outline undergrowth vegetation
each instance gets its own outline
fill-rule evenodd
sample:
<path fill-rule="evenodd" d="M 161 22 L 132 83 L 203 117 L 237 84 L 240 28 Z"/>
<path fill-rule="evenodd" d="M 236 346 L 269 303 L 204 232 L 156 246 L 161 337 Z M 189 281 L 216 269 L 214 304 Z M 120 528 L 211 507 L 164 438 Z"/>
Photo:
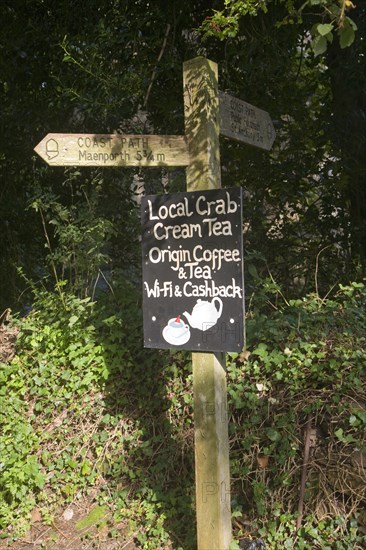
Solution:
<path fill-rule="evenodd" d="M 1 363 L 0 377 L 0 516 L 1 536 L 8 543 L 22 537 L 29 527 L 31 511 L 38 506 L 44 522 L 51 524 L 57 511 L 90 494 L 97 506 L 110 511 L 110 539 L 120 536 L 118 525 L 126 524 L 137 547 L 154 550 L 167 547 L 194 550 L 195 539 L 192 376 L 188 352 L 147 350 L 142 345 L 140 292 L 126 280 L 93 301 L 74 296 L 63 283 L 56 292 L 36 291 L 34 306 L 27 316 L 10 322 L 19 328 L 16 354 L 11 360 Z M 262 539 L 267 548 L 329 549 L 366 547 L 366 399 L 365 378 L 366 356 L 366 290 L 363 282 L 339 287 L 336 293 L 322 301 L 316 294 L 297 300 L 284 300 L 268 281 L 257 289 L 247 314 L 247 348 L 240 354 L 227 355 L 233 525 L 236 540 Z"/>

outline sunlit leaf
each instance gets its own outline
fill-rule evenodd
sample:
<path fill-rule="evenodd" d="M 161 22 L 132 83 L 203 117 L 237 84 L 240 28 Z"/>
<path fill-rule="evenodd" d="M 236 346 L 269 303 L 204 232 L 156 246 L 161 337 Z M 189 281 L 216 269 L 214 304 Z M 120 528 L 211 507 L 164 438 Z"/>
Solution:
<path fill-rule="evenodd" d="M 317 25 L 317 31 L 319 35 L 324 36 L 325 36 L 333 30 L 333 25 L 329 23 L 330 24 L 321 24 Z"/>

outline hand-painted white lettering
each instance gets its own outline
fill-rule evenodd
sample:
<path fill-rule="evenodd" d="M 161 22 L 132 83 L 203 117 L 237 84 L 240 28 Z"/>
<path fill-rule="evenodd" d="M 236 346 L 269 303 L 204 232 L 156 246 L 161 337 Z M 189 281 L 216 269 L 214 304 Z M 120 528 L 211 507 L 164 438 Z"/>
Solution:
<path fill-rule="evenodd" d="M 227 298 L 242 298 L 242 288 L 235 283 L 235 278 L 232 278 L 232 285 L 223 285 L 217 286 L 214 280 L 205 280 L 204 284 L 197 285 L 189 281 L 185 282 L 183 288 L 183 295 L 189 297 L 215 297 L 217 296 Z"/>
<path fill-rule="evenodd" d="M 154 225 L 154 237 L 158 240 L 166 240 L 172 237 L 175 239 L 186 239 L 191 238 L 195 236 L 202 238 L 202 232 L 200 224 L 189 224 L 173 225 L 165 226 L 160 222 Z"/>
<path fill-rule="evenodd" d="M 152 203 L 150 199 L 148 199 L 149 215 L 149 219 L 152 220 L 158 220 L 159 218 L 159 217 L 154 215 L 152 209 Z"/>
<path fill-rule="evenodd" d="M 149 252 L 149 261 L 152 263 L 163 263 L 167 262 L 175 264 L 170 268 L 177 272 L 182 263 L 191 262 L 191 255 L 189 250 L 184 249 L 174 250 L 166 249 L 162 250 L 157 247 L 152 247 Z"/>
<path fill-rule="evenodd" d="M 231 222 L 227 220 L 221 222 L 216 220 L 218 218 L 207 218 L 202 220 L 203 222 L 208 224 L 208 236 L 218 236 L 222 235 L 231 236 L 232 234 L 231 226 Z"/>
<path fill-rule="evenodd" d="M 170 218 L 185 217 L 189 217 L 193 215 L 193 212 L 190 211 L 189 206 L 188 199 L 184 198 L 183 202 L 174 203 L 168 206 L 162 205 L 154 215 L 153 211 L 153 207 L 152 203 L 150 199 L 148 199 L 149 211 L 149 219 L 152 220 L 156 219 L 161 219 L 166 220 L 169 216 Z"/>
<path fill-rule="evenodd" d="M 162 286 L 160 286 L 159 282 L 156 278 L 152 287 L 149 287 L 148 283 L 144 282 L 145 289 L 148 297 L 152 297 L 156 298 L 161 296 L 163 297 L 167 297 L 171 298 L 173 295 L 173 286 L 171 281 L 164 281 Z"/>
<path fill-rule="evenodd" d="M 154 264 L 163 263 L 167 263 L 174 264 L 170 266 L 173 271 L 178 271 L 181 266 L 188 267 L 189 265 L 196 266 L 202 263 L 207 263 L 208 270 L 205 266 L 200 269 L 204 270 L 202 275 L 196 277 L 211 278 L 211 271 L 217 271 L 221 269 L 225 263 L 232 262 L 237 263 L 241 261 L 239 249 L 206 249 L 201 245 L 196 245 L 192 251 L 181 248 L 177 250 L 166 249 L 162 249 L 158 247 L 154 247 L 150 249 L 148 257 L 149 261 Z M 194 273 L 190 273 L 190 278 Z"/>
<path fill-rule="evenodd" d="M 200 215 L 205 216 L 209 216 L 213 214 L 220 215 L 231 214 L 236 212 L 238 207 L 236 201 L 231 200 L 230 195 L 227 191 L 226 193 L 226 200 L 222 199 L 212 200 L 214 201 L 208 201 L 205 195 L 199 196 L 196 201 L 196 212 Z"/>
<path fill-rule="evenodd" d="M 237 249 L 232 250 L 230 249 L 206 249 L 201 245 L 197 245 L 193 250 L 193 259 L 199 262 L 208 262 L 212 270 L 220 270 L 223 262 L 240 262 L 240 251 Z"/>
<path fill-rule="evenodd" d="M 198 262 L 192 262 L 190 263 L 186 263 L 185 266 L 188 270 L 188 277 L 191 278 L 195 278 L 199 279 L 201 278 L 208 279 L 212 279 L 211 270 L 209 266 L 203 266 L 205 267 L 198 266 Z"/>

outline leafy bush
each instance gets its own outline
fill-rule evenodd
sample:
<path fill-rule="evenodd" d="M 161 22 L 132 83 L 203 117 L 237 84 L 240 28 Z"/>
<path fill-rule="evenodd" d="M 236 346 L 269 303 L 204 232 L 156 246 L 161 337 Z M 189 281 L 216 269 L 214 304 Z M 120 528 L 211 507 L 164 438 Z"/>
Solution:
<path fill-rule="evenodd" d="M 252 312 L 248 320 L 249 350 L 240 355 L 232 355 L 228 365 L 228 388 L 231 411 L 232 473 L 234 480 L 236 521 L 239 537 L 248 532 L 248 526 L 272 548 L 350 548 L 362 548 L 365 541 L 365 519 L 362 512 L 366 499 L 366 399 L 365 387 L 366 347 L 366 289 L 362 282 L 341 287 L 333 299 L 322 300 L 313 295 L 281 305 L 277 304 L 277 309 L 273 314 L 265 316 Z M 306 432 L 310 442 L 308 464 L 304 467 Z M 305 493 L 301 495 L 301 481 L 305 483 Z"/>
<path fill-rule="evenodd" d="M 72 416 L 91 414 L 91 409 L 88 405 L 88 393 L 99 388 L 100 381 L 106 379 L 108 374 L 101 346 L 97 343 L 95 327 L 91 324 L 92 306 L 90 299 L 80 299 L 64 293 L 62 304 L 58 293 L 39 292 L 35 307 L 26 318 L 19 321 L 18 353 L 9 364 L 2 364 L 1 375 L 1 395 L 0 420 L 3 427 L 1 438 L 2 454 L 2 474 L 0 481 L 2 528 L 21 518 L 35 505 L 36 499 L 45 497 L 43 492 L 46 482 L 58 480 L 57 492 L 72 492 L 74 484 L 72 480 L 77 467 L 84 476 L 88 469 L 88 461 L 75 458 L 72 453 L 62 453 L 54 464 L 49 447 L 53 444 L 60 444 L 63 438 L 62 433 L 56 435 L 56 428 L 70 424 Z"/>
<path fill-rule="evenodd" d="M 186 386 L 191 383 L 187 355 L 163 353 L 142 349 L 141 307 L 135 286 L 126 281 L 96 303 L 71 295 L 62 283 L 57 292 L 38 291 L 33 308 L 27 317 L 14 321 L 20 329 L 17 345 L 17 353 L 11 362 L 1 364 L 1 416 L 0 526 L 3 537 L 18 538 L 29 526 L 31 511 L 37 506 L 42 512 L 43 518 L 50 521 L 58 506 L 67 505 L 98 488 L 97 502 L 102 506 L 108 505 L 115 517 L 115 522 L 128 521 L 131 530 L 137 531 L 136 540 L 142 547 L 157 547 L 170 537 L 170 525 L 177 526 L 187 541 L 193 534 L 185 525 L 179 526 L 183 509 L 186 516 L 193 514 L 192 500 L 193 472 L 191 395 Z M 179 483 L 174 477 L 181 473 Z"/>
<path fill-rule="evenodd" d="M 144 349 L 142 343 L 140 294 L 135 285 L 123 280 L 95 303 L 73 295 L 62 285 L 54 292 L 39 291 L 29 316 L 14 322 L 20 327 L 16 356 L 1 365 L 1 414 L 0 519 L 3 538 L 16 539 L 28 528 L 32 509 L 39 508 L 45 521 L 50 521 L 58 509 L 89 495 L 98 509 L 109 510 L 112 518 L 111 537 L 119 535 L 114 526 L 127 523 L 137 547 L 159 549 L 171 542 L 174 548 L 188 550 L 195 548 L 194 517 L 193 407 L 191 366 L 188 353 Z M 240 354 L 228 354 L 228 391 L 230 422 L 233 525 L 237 541 L 261 538 L 268 548 L 362 548 L 365 542 L 365 469 L 366 465 L 365 322 L 366 291 L 362 282 L 340 287 L 336 296 L 323 300 L 314 295 L 287 303 L 279 297 L 275 309 L 257 305 L 268 303 L 278 289 L 265 282 L 248 312 L 248 347 Z M 310 435 L 309 461 L 304 468 L 305 435 Z"/>

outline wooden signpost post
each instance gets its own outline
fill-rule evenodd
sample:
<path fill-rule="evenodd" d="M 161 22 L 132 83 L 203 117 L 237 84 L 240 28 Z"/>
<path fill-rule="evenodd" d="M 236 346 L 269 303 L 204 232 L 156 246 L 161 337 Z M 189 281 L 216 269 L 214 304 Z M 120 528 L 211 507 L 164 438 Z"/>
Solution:
<path fill-rule="evenodd" d="M 229 449 L 227 409 L 227 393 L 225 359 L 225 353 L 192 353 L 195 439 L 195 472 L 196 494 L 197 546 L 198 550 L 225 550 L 229 548 L 232 536 L 231 519 Z M 219 140 L 219 105 L 217 64 L 200 57 L 184 63 L 183 72 L 185 128 L 190 158 L 190 163 L 187 169 L 187 191 L 221 188 L 221 176 Z"/>
<path fill-rule="evenodd" d="M 183 63 L 183 74 L 185 122 L 185 136 L 124 135 L 118 134 L 48 134 L 34 149 L 50 166 L 150 167 L 169 166 L 186 166 L 188 196 L 168 195 L 159 200 L 155 197 L 147 198 L 143 204 L 143 258 L 147 266 L 166 262 L 168 269 L 180 272 L 180 280 L 164 280 L 163 266 L 158 265 L 155 280 L 145 281 L 146 304 L 151 328 L 145 336 L 145 344 L 149 347 L 179 347 L 195 350 L 192 355 L 195 435 L 195 464 L 197 539 L 197 550 L 228 550 L 232 539 L 231 520 L 229 450 L 225 351 L 236 351 L 243 346 L 244 320 L 242 266 L 242 239 L 239 214 L 242 194 L 221 190 L 219 134 L 269 151 L 275 137 L 272 121 L 267 113 L 240 100 L 218 91 L 218 71 L 216 63 L 201 57 Z M 182 322 L 179 318 L 165 319 L 164 299 L 175 298 L 197 296 L 210 296 L 210 302 L 199 299 L 192 313 L 184 312 L 189 324 Z M 236 325 L 227 341 L 222 345 L 215 343 L 206 327 L 202 328 L 202 322 L 216 330 L 219 318 L 222 325 Z M 205 250 L 203 241 L 198 244 L 186 228 L 184 216 L 196 221 L 190 225 L 198 238 L 202 237 L 204 226 L 208 235 L 212 234 L 212 249 Z M 166 325 L 162 331 L 155 332 L 153 326 L 162 310 Z M 216 218 L 203 216 L 205 204 L 217 214 Z M 230 304 L 231 314 L 225 318 L 225 300 Z M 161 245 L 171 235 L 178 243 Z M 194 285 L 188 277 L 202 279 L 203 284 Z M 162 308 L 155 313 L 154 307 L 159 301 Z M 159 299 L 151 306 L 150 297 Z M 232 280 L 225 281 L 227 272 Z M 191 329 L 197 333 L 191 339 Z M 234 226 L 238 229 L 230 236 Z M 201 333 L 201 345 L 197 334 Z"/>

